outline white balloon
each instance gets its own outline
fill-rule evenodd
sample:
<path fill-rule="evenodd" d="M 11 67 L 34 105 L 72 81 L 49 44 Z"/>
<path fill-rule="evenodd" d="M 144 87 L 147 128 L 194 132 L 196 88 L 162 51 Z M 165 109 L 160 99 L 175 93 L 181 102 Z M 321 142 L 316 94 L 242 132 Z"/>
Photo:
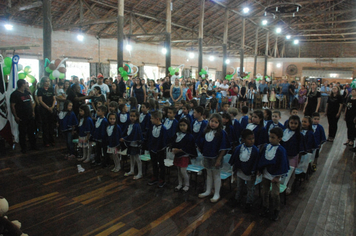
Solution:
<path fill-rule="evenodd" d="M 57 70 L 54 70 L 52 73 L 53 77 L 55 78 L 59 78 L 60 74 L 61 73 Z"/>
<path fill-rule="evenodd" d="M 19 71 L 23 70 L 23 66 L 20 64 L 18 64 L 18 71 Z"/>
<path fill-rule="evenodd" d="M 266 81 L 269 82 L 272 80 L 268 77 L 267 79 L 266 77 Z"/>

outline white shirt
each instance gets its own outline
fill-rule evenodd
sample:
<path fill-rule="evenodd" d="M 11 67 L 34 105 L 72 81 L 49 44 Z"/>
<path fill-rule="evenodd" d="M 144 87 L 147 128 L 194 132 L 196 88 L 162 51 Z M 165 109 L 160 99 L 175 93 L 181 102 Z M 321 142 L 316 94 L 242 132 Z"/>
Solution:
<path fill-rule="evenodd" d="M 105 97 L 106 100 L 107 98 L 106 94 L 111 92 L 110 91 L 110 90 L 108 85 L 104 83 L 100 85 L 96 84 L 91 87 L 94 88 L 95 86 L 99 86 L 101 89 L 101 95 L 102 93 Z"/>
<path fill-rule="evenodd" d="M 230 88 L 229 87 L 229 85 L 228 84 L 224 85 L 225 84 L 220 84 L 219 88 L 226 89 Z M 227 91 L 223 91 L 222 89 L 221 93 L 223 97 L 226 97 L 227 95 Z"/>

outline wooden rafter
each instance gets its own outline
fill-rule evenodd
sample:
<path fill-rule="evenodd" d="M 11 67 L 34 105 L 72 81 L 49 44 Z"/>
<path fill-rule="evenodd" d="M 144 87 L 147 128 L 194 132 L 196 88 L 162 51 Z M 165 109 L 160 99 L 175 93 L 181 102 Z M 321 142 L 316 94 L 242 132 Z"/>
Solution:
<path fill-rule="evenodd" d="M 74 0 L 62 14 L 56 21 L 56 22 L 60 22 L 64 17 L 67 17 L 68 12 L 73 9 L 73 7 L 78 1 L 79 0 Z"/>

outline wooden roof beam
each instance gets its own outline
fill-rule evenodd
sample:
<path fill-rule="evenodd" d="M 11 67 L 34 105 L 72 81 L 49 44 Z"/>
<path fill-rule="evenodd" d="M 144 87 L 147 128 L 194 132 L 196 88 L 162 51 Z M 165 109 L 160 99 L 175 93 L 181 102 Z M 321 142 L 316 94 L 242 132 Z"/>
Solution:
<path fill-rule="evenodd" d="M 330 12 L 328 11 L 319 12 L 317 11 L 309 13 L 297 13 L 294 17 L 292 13 L 291 15 L 287 14 L 283 15 L 283 14 L 278 16 L 278 17 L 283 18 L 293 18 L 302 17 L 319 15 L 326 14 L 332 14 L 330 13 L 339 14 L 339 13 L 342 14 L 353 12 L 355 12 L 356 10 L 356 9 L 349 9 L 347 10 L 338 10 Z M 245 18 L 250 19 L 256 19 L 269 18 L 273 18 L 273 16 L 250 16 Z M 216 0 L 211 0 L 214 1 Z"/>
<path fill-rule="evenodd" d="M 326 21 L 312 22 L 302 23 L 298 23 L 290 24 L 290 26 L 302 26 L 313 25 L 328 24 L 335 23 L 333 24 L 343 23 L 356 22 L 356 19 L 352 19 L 350 20 L 344 20 L 330 21 Z"/>
<path fill-rule="evenodd" d="M 77 3 L 77 0 L 74 0 L 68 7 L 61 15 L 57 20 L 56 18 L 56 22 L 58 22 L 64 18 L 68 13 L 71 9 L 72 11 L 73 6 Z"/>

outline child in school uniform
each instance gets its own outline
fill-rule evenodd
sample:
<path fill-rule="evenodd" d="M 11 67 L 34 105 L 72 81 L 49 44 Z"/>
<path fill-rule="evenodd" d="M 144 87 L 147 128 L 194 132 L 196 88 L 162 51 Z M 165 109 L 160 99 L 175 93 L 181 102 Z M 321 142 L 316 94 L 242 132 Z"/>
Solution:
<path fill-rule="evenodd" d="M 190 108 L 189 110 L 189 114 L 192 118 L 193 116 L 194 110 L 197 106 L 198 108 L 198 103 L 196 99 L 192 99 L 194 100 L 189 101 Z"/>
<path fill-rule="evenodd" d="M 227 113 L 224 113 L 223 115 L 222 113 L 223 130 L 227 133 L 229 142 L 230 143 L 230 147 L 234 148 L 236 146 L 234 146 L 236 142 L 235 134 L 234 132 L 234 128 L 232 124 L 231 115 Z"/>
<path fill-rule="evenodd" d="M 212 93 L 212 98 L 209 100 L 208 107 L 212 114 L 213 113 L 217 113 L 218 109 L 218 99 L 216 97 L 216 93 L 214 90 Z"/>
<path fill-rule="evenodd" d="M 279 217 L 280 205 L 280 199 L 279 195 L 280 189 L 280 179 L 283 175 L 287 174 L 289 169 L 289 165 L 287 156 L 287 152 L 284 147 L 280 145 L 283 135 L 283 129 L 277 127 L 270 130 L 269 143 L 262 150 L 260 159 L 258 163 L 258 168 L 259 172 L 263 175 L 261 186 L 262 186 L 262 191 L 263 209 L 260 215 L 265 217 L 270 215 L 271 220 L 277 221 Z M 269 201 L 269 195 L 271 195 L 272 207 Z M 272 190 L 269 189 L 272 184 Z"/>
<path fill-rule="evenodd" d="M 93 122 L 90 116 L 90 111 L 88 105 L 81 105 L 79 109 L 79 120 L 78 131 L 79 138 L 78 143 L 78 147 L 83 148 L 83 157 L 77 160 L 79 161 L 83 161 L 83 163 L 88 163 L 90 162 L 89 141 L 90 136 L 94 126 Z"/>
<path fill-rule="evenodd" d="M 209 200 L 214 203 L 218 201 L 220 197 L 220 191 L 221 183 L 220 170 L 222 166 L 222 161 L 223 157 L 230 148 L 228 138 L 226 133 L 223 129 L 222 119 L 220 115 L 216 113 L 211 115 L 210 119 L 199 146 L 200 151 L 204 158 L 203 162 L 207 172 L 206 191 L 203 193 L 199 194 L 199 198 L 203 198 L 211 195 L 213 184 L 215 190 L 213 198 Z"/>
<path fill-rule="evenodd" d="M 255 146 L 259 147 L 259 146 L 267 143 L 268 141 L 268 134 L 266 129 L 264 126 L 263 116 L 263 112 L 259 110 L 255 110 L 252 114 L 252 115 L 251 119 L 252 123 L 249 123 L 246 127 L 246 129 L 249 129 L 253 131 L 255 136 Z"/>
<path fill-rule="evenodd" d="M 249 122 L 248 121 L 249 117 L 248 116 L 248 108 L 247 106 L 243 106 L 241 109 L 242 115 L 239 121 L 241 128 L 241 133 L 242 131 L 242 130 L 246 129 L 247 126 Z"/>
<path fill-rule="evenodd" d="M 106 136 L 106 129 L 108 125 L 108 121 L 106 117 L 105 117 L 107 110 L 106 106 L 98 106 L 96 111 L 97 115 L 97 120 L 96 120 L 94 129 L 93 134 L 93 138 L 96 142 L 96 154 L 95 161 L 93 164 L 94 166 L 99 165 L 106 166 L 108 161 L 106 157 L 107 157 Z M 101 154 L 104 153 L 104 156 Z"/>
<path fill-rule="evenodd" d="M 289 165 L 294 167 L 296 169 L 299 163 L 299 159 L 300 155 L 305 153 L 305 144 L 304 137 L 301 133 L 301 124 L 299 116 L 296 115 L 292 115 L 289 119 L 289 123 L 287 128 L 284 130 L 282 139 L 281 144 L 286 150 L 288 159 L 289 161 Z M 293 185 L 295 178 L 295 172 L 294 170 L 289 181 L 288 186 L 286 192 L 287 195 L 291 194 L 291 186 Z"/>
<path fill-rule="evenodd" d="M 182 100 L 178 102 L 178 105 L 179 107 L 176 114 L 175 118 L 179 121 L 183 112 L 183 107 L 186 103 L 186 101 L 184 100 Z"/>
<path fill-rule="evenodd" d="M 247 193 L 247 197 L 245 207 L 245 211 L 249 213 L 253 201 L 255 185 L 256 175 L 256 170 L 259 158 L 259 152 L 258 148 L 254 144 L 254 132 L 246 128 L 241 134 L 241 142 L 243 143 L 237 146 L 229 162 L 232 167 L 233 165 L 233 173 L 236 173 L 237 177 L 237 191 L 235 197 L 238 204 L 241 203 L 243 190 L 246 181 Z"/>
<path fill-rule="evenodd" d="M 178 122 L 175 118 L 175 116 L 176 110 L 174 106 L 171 106 L 167 108 L 167 118 L 165 119 L 163 124 L 167 131 L 168 140 L 168 144 L 171 144 L 173 140 L 174 136 L 175 135 L 178 124 Z"/>
<path fill-rule="evenodd" d="M 309 153 L 312 153 L 317 147 L 313 129 L 312 126 L 312 121 L 311 117 L 307 116 L 305 116 L 302 120 L 302 128 L 301 133 L 302 133 L 304 137 L 305 147 L 305 151 Z"/>
<path fill-rule="evenodd" d="M 276 110 L 272 112 L 272 120 L 269 122 L 268 123 L 266 127 L 268 134 L 270 134 L 270 130 L 274 129 L 272 128 L 280 127 L 283 131 L 285 128 L 279 121 L 281 118 L 281 112 L 277 110 Z"/>
<path fill-rule="evenodd" d="M 128 126 L 126 136 L 120 139 L 120 142 L 125 142 L 125 144 L 128 148 L 127 154 L 130 156 L 130 171 L 124 174 L 124 176 L 128 177 L 129 176 L 134 175 L 134 171 L 135 163 L 137 163 L 138 173 L 134 178 L 136 180 L 142 178 L 142 165 L 141 160 L 139 156 L 143 139 L 143 137 L 141 129 L 139 122 L 139 112 L 134 109 L 130 111 L 130 125 Z"/>
<path fill-rule="evenodd" d="M 191 124 L 193 122 L 193 118 L 192 117 L 189 113 L 190 106 L 191 105 L 187 104 L 183 106 L 183 112 L 180 118 L 180 119 L 184 118 L 188 119 Z"/>
<path fill-rule="evenodd" d="M 174 191 L 178 192 L 178 191 L 182 190 L 186 193 L 189 189 L 189 176 L 187 172 L 187 168 L 191 157 L 196 157 L 197 153 L 195 145 L 195 141 L 193 136 L 190 132 L 190 122 L 184 118 L 179 121 L 176 136 L 175 134 L 174 140 L 172 144 L 172 152 L 175 156 L 174 157 L 174 164 L 178 169 L 178 186 L 175 187 Z M 183 184 L 183 179 L 184 181 L 184 187 Z"/>
<path fill-rule="evenodd" d="M 238 119 L 237 120 L 238 110 L 237 108 L 229 108 L 228 113 L 231 117 L 233 127 L 234 137 L 235 140 L 234 141 L 233 147 L 235 147 L 239 145 L 240 139 L 240 134 L 242 131 L 240 123 Z"/>
<path fill-rule="evenodd" d="M 116 101 L 111 101 L 108 106 L 108 113 L 114 113 L 118 115 L 118 111 L 119 105 Z"/>
<path fill-rule="evenodd" d="M 297 117 L 298 113 L 298 109 L 294 107 L 293 106 L 290 110 L 290 116 L 296 115 Z M 284 127 L 287 128 L 288 128 L 289 123 L 289 119 L 287 119 L 284 123 Z"/>
<path fill-rule="evenodd" d="M 126 105 L 127 104 L 123 104 L 119 105 L 119 110 L 120 112 L 118 114 L 118 119 L 117 123 L 120 127 L 122 133 L 125 134 L 130 123 L 130 114 Z"/>
<path fill-rule="evenodd" d="M 264 122 L 264 126 L 267 127 L 267 125 L 272 119 L 272 113 L 270 109 L 264 109 L 263 112 Z"/>
<path fill-rule="evenodd" d="M 107 153 L 110 154 L 110 155 L 113 160 L 115 165 L 113 169 L 111 171 L 116 173 L 120 171 L 121 169 L 120 159 L 119 158 L 118 153 L 120 149 L 120 140 L 122 137 L 122 133 L 121 129 L 119 125 L 117 125 L 117 116 L 115 112 L 108 114 L 108 119 L 109 125 L 108 125 L 106 130 L 107 134 Z"/>
<path fill-rule="evenodd" d="M 167 141 L 168 137 L 167 131 L 161 121 L 162 119 L 162 111 L 155 111 L 151 113 L 151 119 L 152 125 L 151 129 L 148 133 L 148 146 L 150 153 L 153 171 L 153 175 L 151 179 L 147 184 L 151 186 L 158 183 L 158 187 L 163 188 L 165 185 L 165 168 L 164 161 L 166 154 Z"/>
<path fill-rule="evenodd" d="M 149 103 L 143 103 L 141 106 L 141 113 L 139 119 L 140 124 L 143 137 L 142 150 L 147 150 L 147 133 L 150 129 L 152 125 L 151 120 L 151 114 L 147 111 L 149 111 Z"/>
<path fill-rule="evenodd" d="M 319 124 L 320 120 L 320 114 L 316 112 L 312 114 L 312 118 L 313 124 L 312 126 L 314 133 L 316 144 L 317 147 L 315 153 L 315 157 L 314 161 L 312 165 L 312 169 L 315 173 L 316 170 L 318 157 L 319 157 L 319 150 L 321 149 L 321 145 L 326 142 L 326 138 L 325 131 L 322 125 Z"/>
<path fill-rule="evenodd" d="M 63 105 L 63 109 L 59 114 L 59 125 L 65 139 L 65 140 L 67 146 L 68 154 L 65 155 L 65 159 L 74 159 L 75 157 L 74 152 L 73 135 L 75 131 L 75 126 L 79 125 L 78 124 L 78 120 L 73 111 L 73 104 L 70 100 L 66 100 Z"/>
<path fill-rule="evenodd" d="M 200 140 L 208 123 L 208 121 L 203 119 L 203 116 L 202 116 L 205 110 L 203 107 L 199 106 L 194 109 L 194 119 L 195 119 L 191 126 L 192 134 L 196 143 L 198 143 Z"/>

